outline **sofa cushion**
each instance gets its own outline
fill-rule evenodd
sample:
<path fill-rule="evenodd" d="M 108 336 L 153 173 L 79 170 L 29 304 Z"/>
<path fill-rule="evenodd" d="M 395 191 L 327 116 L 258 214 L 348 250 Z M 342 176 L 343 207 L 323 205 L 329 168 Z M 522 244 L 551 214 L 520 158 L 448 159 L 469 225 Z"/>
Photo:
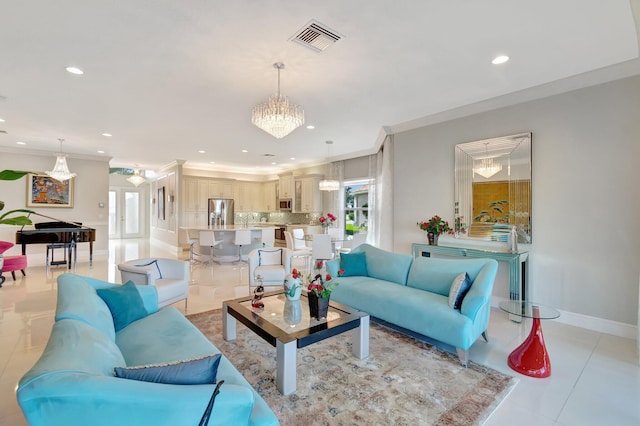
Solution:
<path fill-rule="evenodd" d="M 119 349 L 114 342 L 101 331 L 82 321 L 70 319 L 64 319 L 56 322 L 53 326 L 49 340 L 41 357 L 34 366 L 20 381 L 20 386 L 24 386 L 29 381 L 44 374 L 61 371 L 85 373 L 91 375 L 114 376 L 113 367 L 123 365 L 125 361 Z"/>
<path fill-rule="evenodd" d="M 282 257 L 283 249 L 276 249 L 274 250 L 258 250 L 259 262 L 258 261 L 259 266 L 282 265 L 283 263 Z"/>
<path fill-rule="evenodd" d="M 351 253 L 355 253 L 362 252 L 366 253 L 367 267 L 368 276 L 374 278 L 391 282 L 402 285 L 406 285 L 408 275 L 413 259 L 411 255 L 400 254 L 387 251 L 377 248 L 368 244 L 363 244 L 353 249 Z"/>
<path fill-rule="evenodd" d="M 448 297 L 450 289 L 454 279 L 461 273 L 467 272 L 472 283 L 486 262 L 486 259 L 461 259 L 422 257 L 418 257 L 413 261 L 407 282 L 407 286 L 417 288 L 423 290 L 433 292 Z"/>
<path fill-rule="evenodd" d="M 133 366 L 178 361 L 195 357 L 204 356 L 219 352 L 208 340 L 202 338 L 202 333 L 175 308 L 167 306 L 148 316 L 132 323 L 127 327 L 116 333 L 116 343 L 120 349 L 126 362 L 125 366 Z"/>
<path fill-rule="evenodd" d="M 212 384 L 216 383 L 217 372 L 220 361 L 221 355 L 220 353 L 174 362 L 131 367 L 116 367 L 114 370 L 116 376 L 121 378 L 158 383 L 185 385 Z"/>
<path fill-rule="evenodd" d="M 367 261 L 365 252 L 361 252 L 357 253 L 341 253 L 340 256 L 341 268 L 343 271 L 341 275 L 345 277 L 350 276 L 368 276 L 367 267 Z"/>
<path fill-rule="evenodd" d="M 97 294 L 95 288 L 79 275 L 65 273 L 58 278 L 58 293 L 55 320 L 72 319 L 82 321 L 103 332 L 113 341 L 115 341 L 115 329 L 112 315 L 107 305 Z"/>
<path fill-rule="evenodd" d="M 135 285 L 132 281 L 128 281 L 126 284 L 109 288 L 96 290 L 97 294 L 103 299 L 108 306 L 113 318 L 114 326 L 116 332 L 124 328 L 133 322 L 147 316 L 147 312 L 142 299 Z"/>
<path fill-rule="evenodd" d="M 157 259 L 154 259 L 149 262 L 145 262 L 138 264 L 137 264 L 133 266 L 141 267 L 145 267 L 146 270 L 151 271 L 151 274 L 152 278 L 157 279 L 162 279 L 163 277 Z"/>
<path fill-rule="evenodd" d="M 458 275 L 454 280 L 452 284 L 450 289 L 448 301 L 449 305 L 452 309 L 460 309 L 464 298 L 471 286 L 471 282 L 468 274 L 465 272 Z"/>

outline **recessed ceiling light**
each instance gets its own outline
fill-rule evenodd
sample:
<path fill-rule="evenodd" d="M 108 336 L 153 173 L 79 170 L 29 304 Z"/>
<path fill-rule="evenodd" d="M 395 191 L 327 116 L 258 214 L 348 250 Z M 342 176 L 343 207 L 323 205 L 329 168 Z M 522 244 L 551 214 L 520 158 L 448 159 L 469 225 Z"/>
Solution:
<path fill-rule="evenodd" d="M 295 157 L 291 157 L 290 160 L 295 160 Z"/>
<path fill-rule="evenodd" d="M 203 154 L 207 151 L 204 150 L 198 150 L 198 153 Z"/>
<path fill-rule="evenodd" d="M 80 69 L 76 67 L 70 66 L 71 67 L 66 67 L 66 70 L 70 73 L 77 75 L 82 75 L 84 72 Z"/>
<path fill-rule="evenodd" d="M 212 164 L 215 164 L 215 161 L 211 161 L 208 163 Z"/>
<path fill-rule="evenodd" d="M 243 148 L 242 153 L 248 153 L 248 150 L 244 149 Z"/>
<path fill-rule="evenodd" d="M 109 133 L 105 133 L 107 132 L 103 133 L 102 132 L 102 136 L 107 137 L 112 137 L 113 135 Z"/>
<path fill-rule="evenodd" d="M 97 153 L 102 154 L 104 154 L 106 152 L 102 150 L 98 150 Z"/>
<path fill-rule="evenodd" d="M 21 141 L 17 141 L 16 144 L 21 145 L 26 145 L 26 142 Z"/>
<path fill-rule="evenodd" d="M 5 120 L 1 118 L 0 117 L 0 122 L 5 122 Z"/>
<path fill-rule="evenodd" d="M 275 162 L 270 163 L 273 165 L 274 165 L 278 164 Z"/>
<path fill-rule="evenodd" d="M 310 125 L 306 126 L 306 128 L 312 130 L 310 129 L 315 129 L 315 126 L 313 125 Z"/>
<path fill-rule="evenodd" d="M 492 60 L 492 64 L 497 65 L 505 63 L 509 60 L 509 56 L 503 55 L 501 55 L 496 57 Z"/>

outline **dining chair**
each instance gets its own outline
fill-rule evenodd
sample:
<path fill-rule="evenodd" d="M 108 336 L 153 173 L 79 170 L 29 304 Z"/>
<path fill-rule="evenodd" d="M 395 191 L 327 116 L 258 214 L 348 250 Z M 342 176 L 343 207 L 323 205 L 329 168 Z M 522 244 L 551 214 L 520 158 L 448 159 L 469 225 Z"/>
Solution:
<path fill-rule="evenodd" d="M 263 228 L 261 231 L 261 235 L 260 237 L 256 237 L 256 242 L 261 243 L 263 247 L 274 247 L 275 245 L 275 229 L 273 228 Z"/>
<path fill-rule="evenodd" d="M 235 232 L 235 238 L 233 241 L 234 245 L 238 246 L 238 258 L 235 262 L 245 263 L 242 257 L 242 247 L 246 245 L 250 245 L 252 243 L 251 234 L 251 229 L 237 229 Z"/>
<path fill-rule="evenodd" d="M 312 257 L 314 263 L 320 260 L 329 260 L 333 258 L 333 250 L 332 246 L 331 235 L 327 234 L 313 234 Z"/>
<path fill-rule="evenodd" d="M 303 229 L 299 228 L 295 228 L 294 230 L 293 228 L 293 234 L 294 248 L 297 250 L 308 250 L 309 248 L 306 243 L 305 236 Z"/>
<path fill-rule="evenodd" d="M 304 259 L 304 263 L 307 274 L 310 270 L 311 250 L 305 246 L 301 249 L 296 249 L 295 246 L 294 239 L 291 232 L 287 231 L 284 231 L 285 237 L 286 246 L 292 253 L 292 257 L 299 257 Z"/>
<path fill-rule="evenodd" d="M 199 243 L 200 247 L 210 247 L 210 259 L 207 263 L 214 263 L 214 248 L 218 245 L 222 243 L 222 241 L 216 241 L 214 231 L 210 230 L 203 230 L 199 232 Z"/>

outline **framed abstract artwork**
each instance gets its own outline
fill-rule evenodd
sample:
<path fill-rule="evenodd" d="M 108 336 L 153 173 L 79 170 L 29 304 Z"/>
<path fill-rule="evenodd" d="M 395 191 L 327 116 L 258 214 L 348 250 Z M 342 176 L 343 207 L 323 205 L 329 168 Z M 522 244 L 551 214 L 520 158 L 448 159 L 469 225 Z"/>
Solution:
<path fill-rule="evenodd" d="M 27 207 L 47 207 L 72 208 L 74 201 L 74 178 L 63 182 L 58 181 L 46 175 L 36 174 L 27 174 L 27 198 L 26 203 Z"/>

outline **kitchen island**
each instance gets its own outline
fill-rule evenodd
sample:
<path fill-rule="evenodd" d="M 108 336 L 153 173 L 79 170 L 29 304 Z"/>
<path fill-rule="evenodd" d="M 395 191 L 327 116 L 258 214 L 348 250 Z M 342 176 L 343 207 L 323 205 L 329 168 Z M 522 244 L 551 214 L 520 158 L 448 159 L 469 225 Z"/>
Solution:
<path fill-rule="evenodd" d="M 263 230 L 271 230 L 275 232 L 276 227 L 270 224 L 258 223 L 245 225 L 241 224 L 207 227 L 192 227 L 188 228 L 189 235 L 199 240 L 200 231 L 213 231 L 215 236 L 215 241 L 223 241 L 214 247 L 214 260 L 220 262 L 232 262 L 238 259 L 238 247 L 234 243 L 237 230 L 249 230 L 251 233 L 251 243 L 248 245 L 243 245 L 241 252 L 243 258 L 254 248 L 262 247 L 261 239 Z M 210 248 L 205 246 L 200 245 L 198 252 L 205 257 L 210 255 Z"/>

